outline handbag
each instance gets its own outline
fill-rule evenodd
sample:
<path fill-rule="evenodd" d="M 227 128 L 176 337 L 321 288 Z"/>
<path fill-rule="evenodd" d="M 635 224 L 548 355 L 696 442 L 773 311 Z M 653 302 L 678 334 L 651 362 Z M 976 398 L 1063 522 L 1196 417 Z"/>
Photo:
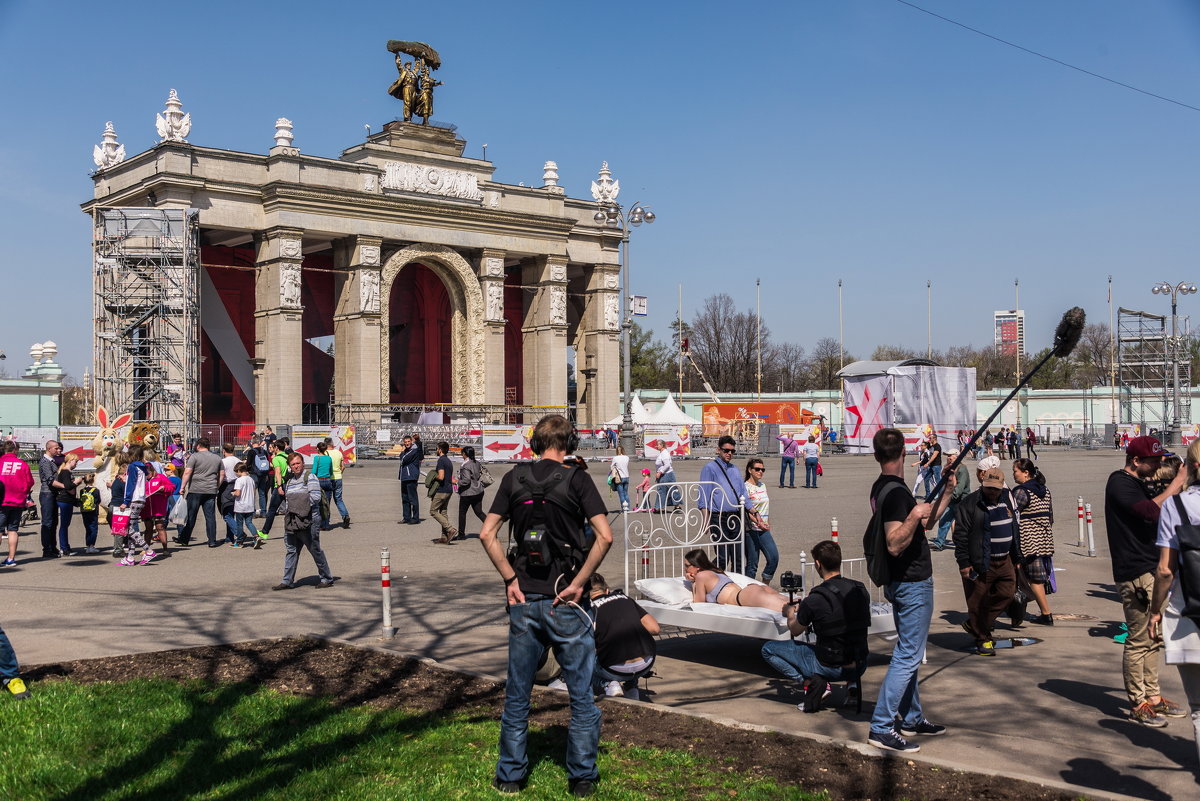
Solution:
<path fill-rule="evenodd" d="M 168 521 L 171 525 L 178 526 L 186 525 L 187 519 L 187 505 L 184 498 L 180 496 L 171 507 L 168 517 Z"/>
<path fill-rule="evenodd" d="M 481 466 L 480 471 L 480 482 L 485 488 L 491 485 L 494 481 L 494 479 L 486 466 Z"/>
<path fill-rule="evenodd" d="M 815 468 L 815 472 L 817 476 L 823 476 L 824 474 L 823 468 L 820 462 L 818 462 Z"/>
<path fill-rule="evenodd" d="M 127 534 L 130 515 L 128 510 L 123 511 L 116 508 L 112 513 L 110 523 L 112 536 L 124 536 Z"/>

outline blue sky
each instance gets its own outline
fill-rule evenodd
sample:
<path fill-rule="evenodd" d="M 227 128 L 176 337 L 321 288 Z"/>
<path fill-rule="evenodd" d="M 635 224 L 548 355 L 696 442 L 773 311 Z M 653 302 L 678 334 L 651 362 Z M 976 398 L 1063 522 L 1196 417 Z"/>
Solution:
<path fill-rule="evenodd" d="M 31 342 L 56 339 L 66 368 L 78 377 L 90 361 L 89 221 L 77 207 L 91 195 L 91 148 L 110 119 L 130 155 L 154 144 L 154 115 L 174 87 L 193 118 L 192 143 L 265 154 L 277 116 L 292 118 L 301 151 L 331 158 L 400 113 L 385 91 L 395 74 L 386 39 L 419 39 L 433 44 L 444 57 L 435 118 L 457 124 L 472 156 L 486 143 L 499 181 L 540 183 L 542 162 L 554 159 L 568 194 L 584 198 L 602 159 L 610 163 L 626 200 L 652 203 L 659 221 L 633 235 L 633 292 L 650 296 L 650 326 L 664 338 L 683 281 L 685 319 L 711 292 L 728 291 L 742 308 L 754 308 L 754 277 L 763 279 L 763 317 L 777 338 L 806 345 L 838 332 L 836 281 L 845 280 L 846 348 L 863 357 L 879 342 L 925 347 L 926 280 L 934 282 L 934 348 L 991 342 L 991 311 L 1011 307 L 1018 277 L 1031 351 L 1048 343 L 1063 309 L 1080 304 L 1094 321 L 1107 320 L 1106 277 L 1112 273 L 1117 304 L 1166 312 L 1167 302 L 1149 293 L 1153 281 L 1199 280 L 1200 229 L 1196 223 L 1200 113 L 1097 80 L 947 24 L 892 0 L 805 0 L 759 3 L 264 3 L 58 2 L 0 0 L 0 108 L 0 228 L 6 308 L 0 319 L 0 343 L 16 373 Z M 1185 0 L 1084 0 L 983 2 L 920 0 L 923 7 L 1092 71 L 1200 107 L 1200 10 Z"/>

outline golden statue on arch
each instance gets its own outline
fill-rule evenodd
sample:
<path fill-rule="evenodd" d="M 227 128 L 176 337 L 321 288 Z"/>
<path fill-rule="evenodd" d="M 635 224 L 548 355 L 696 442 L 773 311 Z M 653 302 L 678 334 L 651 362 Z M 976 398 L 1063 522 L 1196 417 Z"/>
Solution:
<path fill-rule="evenodd" d="M 422 125 L 428 125 L 433 109 L 433 89 L 443 83 L 432 78 L 430 71 L 438 69 L 442 65 L 437 51 L 423 42 L 391 40 L 387 43 L 388 51 L 394 53 L 398 76 L 388 89 L 388 93 L 403 103 L 403 121 L 411 122 L 414 115 L 422 118 Z M 412 56 L 413 61 L 404 61 L 404 55 Z"/>

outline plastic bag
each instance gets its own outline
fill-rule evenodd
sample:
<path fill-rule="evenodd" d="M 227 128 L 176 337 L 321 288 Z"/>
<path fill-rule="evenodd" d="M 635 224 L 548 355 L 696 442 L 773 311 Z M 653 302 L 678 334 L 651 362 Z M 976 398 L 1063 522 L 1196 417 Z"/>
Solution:
<path fill-rule="evenodd" d="M 112 536 L 124 536 L 127 534 L 130 515 L 128 510 L 114 509 L 111 516 L 110 523 Z"/>
<path fill-rule="evenodd" d="M 170 510 L 168 517 L 168 524 L 175 526 L 182 526 L 186 524 L 187 518 L 186 500 L 181 496 L 175 501 Z"/>

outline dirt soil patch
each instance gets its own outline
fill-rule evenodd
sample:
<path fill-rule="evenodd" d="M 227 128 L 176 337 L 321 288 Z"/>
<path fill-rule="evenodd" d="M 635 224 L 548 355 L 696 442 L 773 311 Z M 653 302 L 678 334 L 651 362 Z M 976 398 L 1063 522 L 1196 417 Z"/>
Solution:
<path fill-rule="evenodd" d="M 286 693 L 329 698 L 339 705 L 367 704 L 426 712 L 487 712 L 498 720 L 503 702 L 503 684 L 443 669 L 403 656 L 304 638 L 286 638 L 50 664 L 31 668 L 25 676 L 35 681 L 70 679 L 77 682 L 123 681 L 133 677 L 179 680 L 196 679 L 214 683 L 250 682 Z M 773 777 L 776 781 L 813 790 L 827 789 L 831 800 L 919 801 L 1067 801 L 1079 796 L 1032 784 L 942 769 L 901 757 L 868 757 L 846 748 L 782 734 L 748 731 L 640 704 L 603 702 L 603 739 L 631 745 L 689 751 L 713 757 L 723 770 Z M 546 729 L 557 729 L 564 739 L 569 710 L 564 693 L 536 690 L 531 723 Z"/>

